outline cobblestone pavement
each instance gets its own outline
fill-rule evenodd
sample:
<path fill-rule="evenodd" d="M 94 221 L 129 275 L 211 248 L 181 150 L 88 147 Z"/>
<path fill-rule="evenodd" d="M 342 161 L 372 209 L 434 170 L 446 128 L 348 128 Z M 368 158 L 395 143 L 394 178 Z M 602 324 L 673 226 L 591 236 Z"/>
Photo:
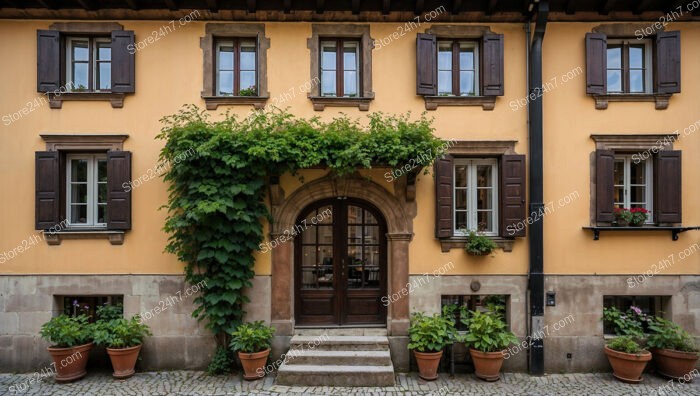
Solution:
<path fill-rule="evenodd" d="M 418 379 L 415 373 L 397 374 L 395 387 L 384 388 L 287 387 L 274 385 L 273 375 L 255 382 L 242 381 L 239 375 L 218 376 L 212 377 L 202 372 L 188 371 L 142 372 L 127 380 L 113 380 L 108 372 L 90 373 L 80 381 L 68 384 L 55 384 L 52 378 L 37 380 L 34 374 L 0 374 L 0 395 L 49 395 L 53 396 L 94 395 L 104 396 L 123 395 L 322 395 L 506 395 L 603 395 L 700 395 L 700 382 L 684 384 L 674 382 L 672 386 L 667 381 L 647 373 L 643 384 L 629 385 L 618 382 L 608 373 L 582 374 L 557 374 L 540 377 L 532 377 L 526 374 L 514 373 L 503 374 L 501 380 L 495 383 L 487 383 L 476 379 L 473 375 L 461 374 L 452 378 L 443 373 L 437 381 L 427 382 Z"/>

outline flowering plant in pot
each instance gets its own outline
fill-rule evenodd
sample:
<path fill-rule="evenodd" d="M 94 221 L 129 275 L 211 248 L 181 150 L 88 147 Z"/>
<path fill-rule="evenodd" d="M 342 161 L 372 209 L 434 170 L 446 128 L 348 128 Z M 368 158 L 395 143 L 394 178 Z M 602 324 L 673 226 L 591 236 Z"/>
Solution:
<path fill-rule="evenodd" d="M 411 317 L 409 331 L 409 340 L 408 349 L 413 351 L 419 370 L 419 377 L 425 380 L 434 380 L 438 378 L 437 370 L 442 356 L 444 347 L 452 343 L 456 340 L 456 332 L 454 320 L 439 314 L 434 314 L 430 316 L 420 312 L 414 312 Z"/>
<path fill-rule="evenodd" d="M 86 375 L 86 366 L 90 351 L 93 347 L 92 336 L 92 326 L 89 322 L 89 318 L 85 315 L 71 316 L 63 314 L 51 319 L 42 325 L 40 332 L 42 338 L 52 344 L 47 350 L 51 354 L 55 371 L 55 382 L 65 382 L 80 379 Z"/>
<path fill-rule="evenodd" d="M 666 377 L 678 380 L 682 379 L 687 380 L 693 379 L 691 373 L 695 370 L 695 366 L 698 359 L 698 349 L 692 336 L 678 325 L 670 321 L 657 317 L 649 324 L 650 334 L 647 340 L 647 344 L 652 353 L 657 372 Z"/>
<path fill-rule="evenodd" d="M 488 381 L 497 381 L 500 377 L 499 373 L 505 357 L 505 350 L 510 344 L 519 342 L 517 338 L 512 332 L 508 330 L 506 322 L 498 312 L 488 311 L 484 312 L 476 311 L 470 311 L 470 316 L 468 320 L 468 332 L 463 340 L 470 346 L 470 354 L 474 364 L 476 377 Z"/>
<path fill-rule="evenodd" d="M 123 379 L 131 377 L 135 372 L 134 368 L 145 337 L 152 335 L 151 331 L 146 324 L 142 323 L 139 315 L 135 315 L 128 319 L 121 317 L 115 317 L 117 313 L 109 311 L 113 308 L 100 307 L 98 310 L 98 317 L 102 311 L 103 318 L 98 320 L 95 326 L 95 342 L 99 345 L 104 345 L 110 358 L 113 369 L 113 378 Z"/>
<path fill-rule="evenodd" d="M 608 307 L 603 309 L 603 320 L 612 326 L 614 332 L 617 336 L 606 344 L 604 351 L 613 370 L 614 377 L 623 382 L 630 383 L 638 383 L 642 381 L 642 374 L 647 364 L 651 359 L 651 353 L 643 348 L 640 342 L 644 337 L 644 324 L 652 320 L 636 306 L 631 306 L 625 313 L 614 307 Z"/>
<path fill-rule="evenodd" d="M 642 226 L 647 220 L 649 211 L 643 208 L 630 208 L 630 209 L 619 207 L 614 209 L 614 215 L 619 225 Z"/>
<path fill-rule="evenodd" d="M 244 369 L 244 379 L 249 380 L 255 380 L 265 376 L 264 367 L 270 352 L 271 344 L 275 330 L 273 327 L 265 325 L 264 321 L 256 321 L 239 325 L 231 334 L 232 338 L 230 344 L 231 349 L 238 352 L 239 358 Z"/>

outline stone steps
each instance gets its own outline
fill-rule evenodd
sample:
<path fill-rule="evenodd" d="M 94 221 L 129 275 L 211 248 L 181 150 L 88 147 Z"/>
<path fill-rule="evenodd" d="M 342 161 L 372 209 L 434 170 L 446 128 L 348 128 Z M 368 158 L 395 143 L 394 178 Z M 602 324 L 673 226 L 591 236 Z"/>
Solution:
<path fill-rule="evenodd" d="M 278 370 L 276 380 L 277 385 L 326 386 L 365 386 L 378 387 L 395 385 L 394 371 L 387 337 L 376 335 L 357 336 L 353 335 L 334 335 L 320 334 L 318 335 L 294 335 L 290 343 L 290 351 L 285 355 L 285 360 Z"/>

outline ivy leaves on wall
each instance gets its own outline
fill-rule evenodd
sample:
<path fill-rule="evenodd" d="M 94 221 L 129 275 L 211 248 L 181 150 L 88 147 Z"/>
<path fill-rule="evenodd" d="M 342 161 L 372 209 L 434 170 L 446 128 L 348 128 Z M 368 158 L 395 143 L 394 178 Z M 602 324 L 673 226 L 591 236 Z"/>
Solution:
<path fill-rule="evenodd" d="M 388 115 L 377 113 L 369 115 L 367 126 L 344 115 L 330 121 L 298 118 L 283 110 L 258 111 L 243 119 L 227 114 L 222 120 L 211 120 L 206 112 L 190 104 L 175 114 L 162 118 L 164 126 L 158 137 L 166 142 L 159 157 L 169 164 L 163 178 L 169 184 L 168 213 L 164 228 L 169 236 L 166 251 L 175 254 L 185 265 L 186 281 L 192 284 L 203 283 L 202 292 L 194 301 L 197 307 L 192 316 L 205 321 L 208 328 L 216 334 L 230 334 L 241 322 L 245 314 L 243 307 L 248 300 L 242 291 L 250 286 L 254 274 L 254 253 L 263 239 L 262 220 L 270 217 L 265 201 L 266 187 L 272 177 L 310 167 L 325 166 L 339 178 L 360 169 L 376 166 L 401 167 L 416 158 L 425 158 L 425 153 L 438 154 L 443 142 L 434 136 L 431 121 L 423 117 L 412 121 L 409 115 Z"/>

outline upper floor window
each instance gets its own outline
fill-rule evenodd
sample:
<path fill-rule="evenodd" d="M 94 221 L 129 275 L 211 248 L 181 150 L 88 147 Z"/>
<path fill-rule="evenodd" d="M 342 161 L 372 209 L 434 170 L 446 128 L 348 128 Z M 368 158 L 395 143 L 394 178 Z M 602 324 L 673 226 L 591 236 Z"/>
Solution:
<path fill-rule="evenodd" d="M 638 93 L 651 92 L 652 88 L 651 84 L 652 80 L 651 43 L 649 40 L 608 40 L 607 53 L 607 82 L 608 92 L 629 93 Z"/>
<path fill-rule="evenodd" d="M 216 46 L 216 91 L 218 96 L 257 96 L 257 48 L 255 39 L 222 39 L 217 41 Z"/>
<path fill-rule="evenodd" d="M 66 74 L 65 79 L 67 87 L 72 91 L 82 92 L 87 91 L 111 91 L 111 41 L 109 37 L 66 37 Z"/>
<path fill-rule="evenodd" d="M 353 39 L 321 39 L 320 52 L 321 96 L 328 97 L 358 97 L 361 91 L 360 68 L 360 44 L 359 40 Z"/>
<path fill-rule="evenodd" d="M 454 161 L 454 219 L 455 235 L 466 235 L 470 229 L 489 235 L 496 235 L 498 231 L 498 214 L 497 210 L 498 204 L 498 166 L 496 158 L 471 159 L 457 157 Z"/>
<path fill-rule="evenodd" d="M 66 211 L 69 227 L 107 227 L 107 159 L 106 154 L 72 154 L 67 156 L 66 167 Z"/>
<path fill-rule="evenodd" d="M 478 77 L 478 46 L 476 42 L 472 41 L 448 40 L 438 40 L 438 60 L 437 64 L 438 72 L 438 95 L 444 96 L 448 95 L 461 96 L 474 96 L 479 94 Z"/>
<path fill-rule="evenodd" d="M 621 155 L 616 155 L 614 161 L 614 208 L 643 208 L 653 213 L 652 209 L 653 195 L 652 176 L 653 168 L 651 160 L 644 160 L 640 158 L 633 158 L 632 155 L 625 154 Z M 647 223 L 653 223 L 652 214 L 647 218 Z"/>

